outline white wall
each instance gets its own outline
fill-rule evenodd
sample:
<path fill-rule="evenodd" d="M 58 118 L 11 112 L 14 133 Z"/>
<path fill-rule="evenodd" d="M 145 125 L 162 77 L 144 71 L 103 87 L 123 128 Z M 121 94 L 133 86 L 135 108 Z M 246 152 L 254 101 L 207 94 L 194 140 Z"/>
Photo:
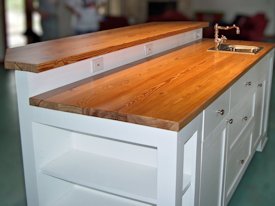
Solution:
<path fill-rule="evenodd" d="M 4 60 L 4 50 L 5 52 L 4 43 L 4 31 L 3 27 L 4 28 L 2 16 L 4 9 L 2 4 L 0 2 L 0 14 L 1 12 L 0 19 L 0 62 Z"/>
<path fill-rule="evenodd" d="M 269 34 L 267 35 L 275 34 L 275 5 L 274 0 L 229 0 L 192 0 L 192 10 L 195 11 L 219 11 L 224 13 L 225 15 L 225 20 L 228 21 L 232 21 L 234 18 L 236 14 L 243 14 L 252 15 L 258 12 L 264 12 L 267 16 L 269 20 L 268 29 L 267 27 L 266 34 Z"/>

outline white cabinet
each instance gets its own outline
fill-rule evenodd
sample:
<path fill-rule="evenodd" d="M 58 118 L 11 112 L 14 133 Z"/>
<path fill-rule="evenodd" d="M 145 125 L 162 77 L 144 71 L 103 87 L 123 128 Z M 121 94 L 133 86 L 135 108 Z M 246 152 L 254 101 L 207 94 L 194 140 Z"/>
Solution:
<path fill-rule="evenodd" d="M 258 146 L 258 151 L 262 150 L 266 141 L 266 135 L 272 74 L 273 64 L 273 52 L 271 52 L 267 55 L 255 65 L 236 82 L 223 94 L 204 110 L 203 135 L 201 162 L 200 206 L 222 206 L 227 205 L 243 175 Z"/>

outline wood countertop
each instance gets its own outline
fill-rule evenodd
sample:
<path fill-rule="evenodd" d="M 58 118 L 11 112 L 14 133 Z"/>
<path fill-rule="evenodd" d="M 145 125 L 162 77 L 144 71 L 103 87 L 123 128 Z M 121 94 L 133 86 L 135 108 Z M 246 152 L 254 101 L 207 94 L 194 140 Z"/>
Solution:
<path fill-rule="evenodd" d="M 256 42 L 230 41 L 231 43 L 238 44 L 254 45 L 265 47 L 258 54 L 254 55 L 211 52 L 207 51 L 207 49 L 214 46 L 213 40 L 206 39 L 188 46 L 179 48 L 161 55 L 149 58 L 134 64 L 123 67 L 105 74 L 89 78 L 73 84 L 30 98 L 30 104 L 36 106 L 57 110 L 111 119 L 154 127 L 175 131 L 179 131 L 229 87 L 273 48 L 272 44 Z"/>
<path fill-rule="evenodd" d="M 6 53 L 5 62 L 5 68 L 34 72 L 36 73 L 41 72 L 69 64 L 96 56 L 144 43 L 162 38 L 167 37 L 200 28 L 207 27 L 209 23 L 205 22 L 160 22 L 156 23 L 150 23 L 104 31 L 55 40 L 33 44 L 22 47 L 8 49 Z"/>

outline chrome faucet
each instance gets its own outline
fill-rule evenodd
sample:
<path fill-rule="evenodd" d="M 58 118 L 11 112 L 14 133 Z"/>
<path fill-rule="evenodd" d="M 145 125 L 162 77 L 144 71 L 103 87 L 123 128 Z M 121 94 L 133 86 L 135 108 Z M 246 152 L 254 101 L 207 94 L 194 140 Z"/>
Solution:
<path fill-rule="evenodd" d="M 234 26 L 220 26 L 217 24 L 216 23 L 214 27 L 215 31 L 215 40 L 214 38 L 215 45 L 215 49 L 218 50 L 221 44 L 222 44 L 228 39 L 223 35 L 222 34 L 221 38 L 219 38 L 219 30 L 225 30 L 236 29 L 236 34 L 240 34 L 240 28 L 234 24 L 232 25 Z"/>

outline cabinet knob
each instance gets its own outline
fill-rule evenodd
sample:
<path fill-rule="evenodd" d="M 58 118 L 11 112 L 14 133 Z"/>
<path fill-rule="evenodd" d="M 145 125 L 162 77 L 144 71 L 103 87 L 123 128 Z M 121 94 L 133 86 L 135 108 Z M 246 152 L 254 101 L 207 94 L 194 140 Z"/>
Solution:
<path fill-rule="evenodd" d="M 244 158 L 243 160 L 240 160 L 241 165 L 243 165 L 245 162 Z"/>
<path fill-rule="evenodd" d="M 261 83 L 257 85 L 259 86 L 257 87 L 262 87 L 264 85 Z"/>
<path fill-rule="evenodd" d="M 233 124 L 233 119 L 229 119 L 227 122 L 230 124 Z"/>
<path fill-rule="evenodd" d="M 253 84 L 251 83 L 253 82 L 249 81 L 244 84 L 247 86 L 251 86 Z"/>
<path fill-rule="evenodd" d="M 224 109 L 220 109 L 222 110 L 218 110 L 217 113 L 221 115 L 222 116 L 223 116 L 225 112 Z"/>
<path fill-rule="evenodd" d="M 248 117 L 246 116 L 245 117 L 244 116 L 242 120 L 244 121 L 247 121 L 248 119 Z"/>

